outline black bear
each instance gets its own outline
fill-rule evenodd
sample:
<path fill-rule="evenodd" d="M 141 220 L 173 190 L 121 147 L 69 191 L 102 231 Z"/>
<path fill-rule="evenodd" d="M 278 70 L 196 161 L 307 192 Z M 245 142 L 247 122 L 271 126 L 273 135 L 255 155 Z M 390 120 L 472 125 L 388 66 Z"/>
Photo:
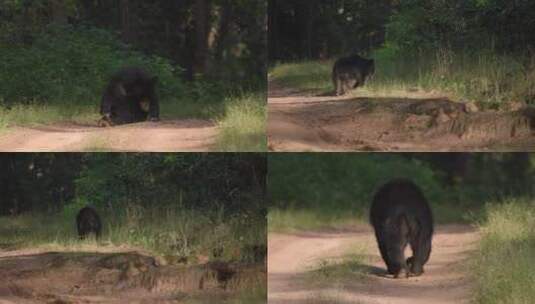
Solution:
<path fill-rule="evenodd" d="M 359 86 L 363 85 L 368 78 L 374 75 L 375 71 L 374 59 L 367 59 L 363 58 L 358 55 L 353 55 L 355 56 L 344 57 L 337 60 L 334 65 L 332 73 L 332 78 L 335 90 L 337 96 L 347 93 L 349 90 L 357 88 Z"/>
<path fill-rule="evenodd" d="M 157 77 L 153 77 L 140 68 L 132 67 L 128 67 L 120 70 L 115 74 L 112 77 L 104 91 L 101 101 L 100 113 L 104 116 L 99 120 L 99 126 L 105 126 L 137 122 L 148 120 L 155 121 L 159 121 L 159 104 L 155 90 Z"/>
<path fill-rule="evenodd" d="M 99 216 L 95 209 L 88 206 L 81 209 L 77 214 L 76 221 L 78 232 L 80 239 L 84 239 L 93 232 L 96 238 L 100 238 L 102 225 L 101 226 L 101 221 Z"/>
<path fill-rule="evenodd" d="M 397 278 L 403 269 L 407 277 L 411 275 L 418 276 L 424 272 L 423 265 L 429 260 L 433 231 L 433 218 L 431 210 L 422 192 L 413 182 L 403 179 L 396 179 L 387 183 L 380 188 L 374 196 L 370 212 L 370 220 L 374 230 L 381 255 L 387 266 L 388 273 Z M 408 243 L 411 247 L 413 256 L 405 260 L 404 252 Z"/>

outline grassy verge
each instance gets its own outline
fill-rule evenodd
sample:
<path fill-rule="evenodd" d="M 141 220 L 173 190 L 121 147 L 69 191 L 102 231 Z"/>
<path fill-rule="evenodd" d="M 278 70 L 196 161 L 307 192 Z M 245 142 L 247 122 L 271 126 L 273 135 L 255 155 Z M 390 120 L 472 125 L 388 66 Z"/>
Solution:
<path fill-rule="evenodd" d="M 268 229 L 272 232 L 287 232 L 303 230 L 342 229 L 361 224 L 368 225 L 368 210 L 365 206 L 358 210 L 345 210 L 341 209 L 335 210 L 329 210 L 326 208 L 294 209 L 289 209 L 271 208 L 268 214 Z M 479 217 L 481 212 L 478 208 L 467 209 L 462 207 L 445 204 L 431 204 L 436 224 L 459 223 L 470 222 Z"/>
<path fill-rule="evenodd" d="M 96 122 L 100 117 L 98 105 L 78 104 L 75 102 L 57 102 L 59 103 L 37 104 L 17 104 L 9 108 L 4 106 L 0 105 L 0 129 L 3 129 L 14 126 L 29 126 L 41 124 L 49 124 L 61 122 L 67 122 L 96 125 Z M 203 103 L 192 99 L 179 100 L 161 103 L 161 115 L 162 119 L 170 119 L 193 118 L 205 119 L 212 118 L 223 111 L 223 106 L 218 106 L 216 103 L 210 102 Z"/>
<path fill-rule="evenodd" d="M 4 217 L 0 222 L 0 243 L 18 248 L 37 247 L 49 250 L 78 250 L 89 247 L 125 246 L 143 249 L 165 258 L 170 262 L 179 261 L 193 264 L 215 258 L 224 261 L 254 262 L 258 253 L 254 246 L 265 246 L 266 224 L 261 218 L 253 219 L 247 214 L 237 214 L 231 217 L 225 216 L 218 209 L 212 213 L 174 208 L 159 208 L 147 209 L 139 207 L 127 207 L 116 214 L 111 211 L 101 213 L 103 220 L 103 234 L 98 243 L 93 240 L 82 241 L 78 239 L 75 223 L 75 217 L 79 206 L 69 206 L 59 215 L 29 214 L 12 217 Z"/>
<path fill-rule="evenodd" d="M 445 95 L 454 100 L 465 101 L 473 101 L 488 107 L 497 107 L 501 104 L 512 102 L 522 102 L 531 103 L 535 102 L 535 59 L 526 55 L 499 55 L 489 51 L 460 51 L 438 50 L 434 53 L 403 56 L 390 54 L 388 49 L 377 50 L 372 56 L 376 61 L 376 76 L 362 88 L 353 93 L 364 94 L 368 93 L 384 95 L 401 94 L 420 92 Z M 273 68 L 270 72 L 270 79 L 289 87 L 305 90 L 316 90 L 324 93 L 333 91 L 331 76 L 332 61 L 318 61 L 281 64 Z"/>
<path fill-rule="evenodd" d="M 351 226 L 357 224 L 365 224 L 368 223 L 364 214 L 357 214 L 350 212 L 328 212 L 311 209 L 285 209 L 271 208 L 268 214 L 268 229 L 272 232 L 287 232 L 303 230 L 339 229 Z"/>
<path fill-rule="evenodd" d="M 340 291 L 348 288 L 352 283 L 365 281 L 366 275 L 371 270 L 366 265 L 370 263 L 367 253 L 367 249 L 360 244 L 356 244 L 346 251 L 347 253 L 339 257 L 319 260 L 306 274 L 305 280 L 307 281 L 307 286 L 316 286 L 318 290 L 312 298 L 307 299 L 306 303 L 323 304 L 346 303 L 340 294 Z"/>
<path fill-rule="evenodd" d="M 27 125 L 46 124 L 63 121 L 69 121 L 82 124 L 91 123 L 95 123 L 99 116 L 98 111 L 96 106 L 91 106 L 80 104 L 61 103 L 50 105 L 36 104 L 26 104 L 28 105 L 19 104 L 9 108 L 0 105 L 0 129 L 4 129 L 10 126 L 23 125 Z"/>
<path fill-rule="evenodd" d="M 216 150 L 221 151 L 237 151 L 246 152 L 267 151 L 266 124 L 266 114 L 265 95 L 258 94 L 256 95 L 246 95 L 236 99 L 228 99 L 225 103 L 225 113 L 223 117 L 218 120 L 219 134 L 216 143 Z"/>
<path fill-rule="evenodd" d="M 479 249 L 475 259 L 475 277 L 477 284 L 475 299 L 477 303 L 492 304 L 496 303 L 521 304 L 533 303 L 535 296 L 535 265 L 534 261 L 535 253 L 535 205 L 533 201 L 529 202 L 516 200 L 511 200 L 503 204 L 487 206 L 487 220 L 481 225 L 482 237 Z"/>

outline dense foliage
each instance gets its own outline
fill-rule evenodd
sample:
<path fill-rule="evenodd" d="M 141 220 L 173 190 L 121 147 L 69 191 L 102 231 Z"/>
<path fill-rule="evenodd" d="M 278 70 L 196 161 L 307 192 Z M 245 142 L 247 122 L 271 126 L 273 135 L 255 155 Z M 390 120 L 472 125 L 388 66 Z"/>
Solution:
<path fill-rule="evenodd" d="M 452 1 L 434 0 L 410 0 L 404 1 L 382 0 L 378 1 L 360 0 L 337 0 L 315 1 L 291 0 L 269 0 L 270 61 L 305 59 L 329 58 L 338 55 L 354 52 L 366 53 L 370 50 L 385 47 L 396 51 L 417 52 L 439 48 L 457 49 L 468 48 L 478 51 L 487 48 L 508 52 L 522 52 L 535 46 L 535 39 L 533 35 L 535 24 L 533 14 L 535 2 L 527 0 L 514 1 L 500 0 L 456 0 Z"/>
<path fill-rule="evenodd" d="M 185 100 L 201 100 L 206 99 L 222 101 L 224 96 L 246 90 L 255 90 L 264 86 L 265 70 L 261 63 L 265 62 L 266 50 L 265 2 L 261 1 L 198 0 L 192 1 L 156 1 L 150 2 L 134 0 L 124 1 L 44 0 L 34 1 L 2 0 L 0 12 L 0 105 L 12 105 L 16 103 L 57 103 L 66 102 L 97 105 L 102 89 L 111 74 L 121 66 L 134 65 L 143 67 L 158 76 L 160 81 L 159 88 L 163 103 L 179 103 Z M 195 83 L 185 83 L 194 79 Z"/>
<path fill-rule="evenodd" d="M 264 206 L 263 200 L 266 169 L 266 161 L 264 156 L 259 154 L 196 154 L 192 153 L 176 154 L 40 154 L 7 154 L 0 156 L 0 189 L 4 194 L 0 199 L 0 214 L 5 215 L 35 211 L 56 212 L 73 203 L 79 206 L 90 204 L 100 207 L 122 209 L 130 204 L 149 208 L 153 206 L 171 206 L 189 209 L 212 210 L 220 209 L 230 213 L 239 211 L 257 213 L 261 218 Z"/>
<path fill-rule="evenodd" d="M 328 212 L 340 210 L 358 212 L 368 207 L 373 195 L 380 185 L 393 178 L 409 178 L 419 185 L 434 206 L 447 206 L 446 210 L 454 210 L 453 206 L 480 208 L 488 199 L 505 196 L 532 195 L 531 184 L 535 181 L 534 158 L 528 153 L 513 153 L 475 154 L 453 153 L 419 154 L 407 153 L 405 154 L 322 154 L 268 155 L 269 169 L 268 178 L 269 182 L 270 206 L 279 208 L 318 209 Z"/>

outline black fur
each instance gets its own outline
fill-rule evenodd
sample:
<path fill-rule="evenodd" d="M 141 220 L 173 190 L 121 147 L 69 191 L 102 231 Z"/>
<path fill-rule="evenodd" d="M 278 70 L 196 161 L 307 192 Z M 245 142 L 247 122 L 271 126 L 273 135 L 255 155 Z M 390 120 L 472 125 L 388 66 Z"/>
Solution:
<path fill-rule="evenodd" d="M 96 210 L 90 207 L 83 207 L 79 212 L 76 218 L 78 232 L 80 239 L 84 239 L 93 232 L 96 238 L 100 238 L 102 226 L 100 218 Z"/>
<path fill-rule="evenodd" d="M 424 271 L 423 267 L 430 257 L 433 231 L 433 218 L 431 210 L 422 192 L 413 182 L 403 179 L 397 179 L 389 182 L 382 186 L 374 196 L 370 212 L 370 220 L 374 228 L 380 253 L 387 266 L 388 273 L 398 277 L 401 271 L 405 270 L 406 276 L 413 275 L 421 275 Z M 405 260 L 404 250 L 409 243 L 414 255 Z"/>
<path fill-rule="evenodd" d="M 335 89 L 336 95 L 342 95 L 348 92 L 348 91 L 364 84 L 367 79 L 374 75 L 375 71 L 374 59 L 367 59 L 363 58 L 358 55 L 353 56 L 340 58 L 335 62 L 332 73 L 332 78 Z"/>
<path fill-rule="evenodd" d="M 101 107 L 100 112 L 103 116 L 99 124 L 106 125 L 106 123 L 110 125 L 138 122 L 148 120 L 155 121 L 159 120 L 159 102 L 155 90 L 157 77 L 152 77 L 142 69 L 134 67 L 128 67 L 120 70 L 112 77 L 104 91 L 101 101 Z"/>

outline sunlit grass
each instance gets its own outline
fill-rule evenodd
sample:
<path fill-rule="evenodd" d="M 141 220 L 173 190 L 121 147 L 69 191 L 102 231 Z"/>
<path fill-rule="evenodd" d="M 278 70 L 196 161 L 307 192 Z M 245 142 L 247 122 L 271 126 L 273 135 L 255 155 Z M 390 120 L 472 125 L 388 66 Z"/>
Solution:
<path fill-rule="evenodd" d="M 525 304 L 532 303 L 535 296 L 535 262 L 535 203 L 513 199 L 501 204 L 492 204 L 487 206 L 487 220 L 481 225 L 482 239 L 474 263 L 474 278 L 476 282 L 476 290 L 475 297 L 476 303 L 495 304 L 509 303 L 516 304 Z"/>
<path fill-rule="evenodd" d="M 43 105 L 45 104 L 32 103 L 34 104 L 21 104 L 13 105 L 12 107 L 0 106 L 0 128 L 4 128 L 14 126 L 24 126 L 40 124 L 47 124 L 66 121 L 84 124 L 87 123 L 96 123 L 97 119 L 99 118 L 98 109 L 94 106 L 72 103 L 66 103 Z"/>
<path fill-rule="evenodd" d="M 266 122 L 266 115 L 265 95 L 261 94 L 253 94 L 235 98 L 237 99 L 230 98 L 225 101 L 225 115 L 217 121 L 219 132 L 215 150 L 220 151 L 238 151 L 242 152 L 267 151 Z"/>

